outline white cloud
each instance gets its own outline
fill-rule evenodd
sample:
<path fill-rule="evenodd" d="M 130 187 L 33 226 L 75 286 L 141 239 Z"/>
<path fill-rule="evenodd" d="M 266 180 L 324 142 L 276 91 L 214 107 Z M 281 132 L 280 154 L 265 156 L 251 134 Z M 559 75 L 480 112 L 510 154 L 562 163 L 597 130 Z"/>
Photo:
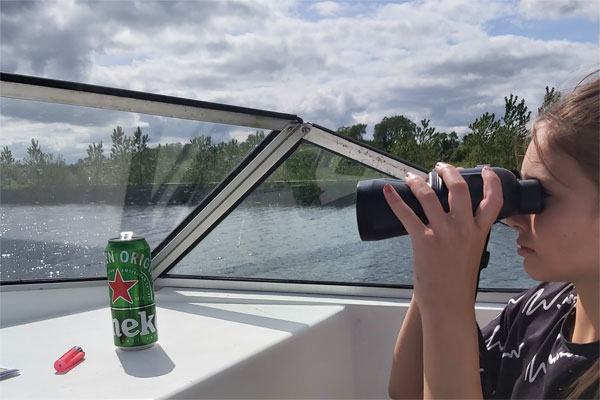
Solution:
<path fill-rule="evenodd" d="M 519 12 L 527 19 L 553 19 L 553 20 L 576 17 L 585 18 L 597 22 L 600 18 L 600 3 L 596 0 L 520 0 L 518 7 Z"/>
<path fill-rule="evenodd" d="M 325 1 L 312 4 L 310 7 L 314 10 L 321 16 L 332 16 L 337 14 L 342 8 L 342 4 L 332 1 Z"/>
<path fill-rule="evenodd" d="M 368 123 L 368 131 L 385 116 L 404 114 L 416 121 L 427 117 L 433 126 L 464 132 L 469 124 L 486 111 L 501 111 L 504 97 L 512 93 L 526 99 L 529 108 L 535 111 L 542 100 L 545 85 L 556 86 L 577 74 L 584 74 L 580 65 L 593 67 L 597 62 L 597 44 L 537 39 L 516 35 L 492 36 L 485 30 L 489 23 L 498 19 L 515 17 L 516 5 L 500 1 L 475 2 L 465 0 L 386 3 L 375 2 L 323 3 L 285 2 L 134 2 L 68 3 L 67 12 L 51 18 L 38 8 L 52 8 L 52 16 L 61 10 L 36 2 L 36 8 L 16 10 L 2 15 L 2 71 L 30 74 L 297 114 L 304 119 L 332 128 L 357 123 Z M 169 130 L 181 127 L 172 120 L 160 125 L 164 136 L 175 136 Z M 313 20 L 303 17 L 307 9 L 329 18 Z M 237 133 L 215 132 L 215 140 L 237 137 Z M 155 131 L 159 120 L 151 120 L 149 129 Z M 194 132 L 187 124 L 183 131 Z"/>
<path fill-rule="evenodd" d="M 103 129 L 96 127 L 86 127 L 62 123 L 26 122 L 9 118 L 3 117 L 0 119 L 2 130 L 2 145 L 6 145 L 10 147 L 13 153 L 16 158 L 23 159 L 26 155 L 26 149 L 31 143 L 31 139 L 36 139 L 44 153 L 51 153 L 55 156 L 60 155 L 68 161 L 73 162 L 80 158 L 84 157 L 80 155 L 86 154 L 86 150 L 89 143 L 99 140 L 95 139 L 100 136 L 106 136 L 110 137 Z"/>

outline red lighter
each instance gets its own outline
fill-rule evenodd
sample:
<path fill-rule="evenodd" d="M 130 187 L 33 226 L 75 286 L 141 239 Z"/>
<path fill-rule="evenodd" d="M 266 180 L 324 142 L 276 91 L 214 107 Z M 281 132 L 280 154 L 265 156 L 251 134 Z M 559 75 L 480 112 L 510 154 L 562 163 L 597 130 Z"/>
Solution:
<path fill-rule="evenodd" d="M 57 360 L 55 361 L 54 366 L 57 372 L 62 373 L 67 372 L 80 362 L 85 357 L 85 353 L 82 348 L 78 346 L 75 346 L 67 352 Z"/>

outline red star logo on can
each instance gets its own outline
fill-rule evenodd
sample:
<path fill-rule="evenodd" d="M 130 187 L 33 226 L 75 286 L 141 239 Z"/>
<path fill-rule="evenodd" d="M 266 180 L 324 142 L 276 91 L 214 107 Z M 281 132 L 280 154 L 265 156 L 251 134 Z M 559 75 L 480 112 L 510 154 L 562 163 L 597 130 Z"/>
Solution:
<path fill-rule="evenodd" d="M 115 276 L 114 281 L 109 281 L 109 285 L 112 290 L 112 304 L 120 298 L 121 298 L 128 302 L 128 303 L 133 304 L 130 293 L 129 292 L 134 285 L 138 282 L 137 280 L 125 281 L 123 280 L 119 270 L 117 268 Z"/>

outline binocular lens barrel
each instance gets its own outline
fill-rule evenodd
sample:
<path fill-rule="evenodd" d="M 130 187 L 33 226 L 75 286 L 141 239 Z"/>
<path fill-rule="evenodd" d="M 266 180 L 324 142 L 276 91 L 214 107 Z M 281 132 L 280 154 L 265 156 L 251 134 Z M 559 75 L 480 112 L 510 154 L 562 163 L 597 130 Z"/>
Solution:
<path fill-rule="evenodd" d="M 429 224 L 420 203 L 403 180 L 391 179 L 374 179 L 358 182 L 357 189 L 356 211 L 359 234 L 363 241 L 371 241 L 380 240 L 407 234 L 405 228 L 392 211 L 387 203 L 383 194 L 383 187 L 388 183 L 392 185 L 402 198 L 411 208 L 424 224 Z M 492 169 L 499 177 L 502 183 L 503 199 L 503 206 L 496 220 L 519 214 L 532 214 L 541 212 L 543 208 L 543 194 L 541 186 L 537 179 L 520 180 L 508 169 L 493 167 Z M 481 176 L 482 166 L 461 170 L 460 174 L 468 184 L 474 214 L 483 197 L 483 181 Z M 442 180 L 434 170 L 429 173 L 428 183 L 437 195 L 445 211 L 449 212 L 448 199 L 448 190 Z"/>

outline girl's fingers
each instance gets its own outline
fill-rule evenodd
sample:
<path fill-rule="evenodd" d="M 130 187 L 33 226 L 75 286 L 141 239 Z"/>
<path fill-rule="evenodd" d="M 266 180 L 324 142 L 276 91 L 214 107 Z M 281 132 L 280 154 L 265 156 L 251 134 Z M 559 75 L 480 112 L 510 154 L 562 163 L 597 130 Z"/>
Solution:
<path fill-rule="evenodd" d="M 403 200 L 393 187 L 392 185 L 386 184 L 383 189 L 383 194 L 388 204 L 395 215 L 402 223 L 408 234 L 412 236 L 424 230 L 424 225 L 418 217 L 408 205 Z"/>
<path fill-rule="evenodd" d="M 412 193 L 419 202 L 430 225 L 434 225 L 438 222 L 443 220 L 447 216 L 436 194 L 426 181 L 422 178 L 414 174 L 408 173 L 405 179 Z"/>
<path fill-rule="evenodd" d="M 502 186 L 499 176 L 489 167 L 487 166 L 482 169 L 483 189 L 483 198 L 475 214 L 475 218 L 476 222 L 479 227 L 489 229 L 496 219 L 503 205 L 503 199 Z"/>
<path fill-rule="evenodd" d="M 437 163 L 435 169 L 436 171 L 441 178 L 448 189 L 448 201 L 450 213 L 455 215 L 460 219 L 471 217 L 473 215 L 470 195 L 468 185 L 457 169 L 451 165 L 443 163 Z"/>

